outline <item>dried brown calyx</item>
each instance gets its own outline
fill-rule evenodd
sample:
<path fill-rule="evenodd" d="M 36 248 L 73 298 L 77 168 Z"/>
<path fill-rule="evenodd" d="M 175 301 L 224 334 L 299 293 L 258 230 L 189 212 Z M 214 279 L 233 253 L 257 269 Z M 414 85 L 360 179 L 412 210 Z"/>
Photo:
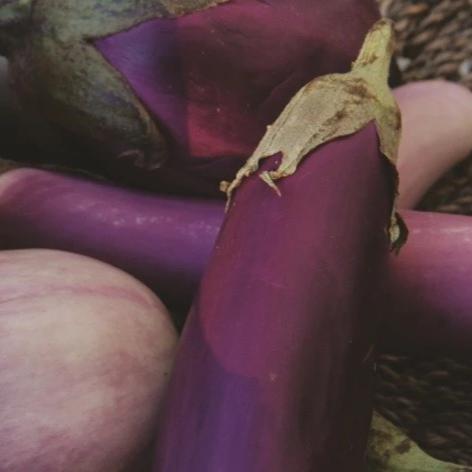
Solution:
<path fill-rule="evenodd" d="M 371 426 L 367 455 L 368 463 L 367 472 L 471 472 L 472 468 L 444 462 L 433 458 L 420 449 L 417 444 L 410 439 L 392 424 L 377 413 L 375 412 Z"/>
<path fill-rule="evenodd" d="M 282 154 L 281 163 L 276 170 L 261 173 L 260 178 L 278 193 L 276 181 L 294 174 L 302 160 L 318 147 L 335 139 L 355 133 L 371 122 L 375 122 L 380 142 L 380 150 L 392 165 L 395 181 L 397 177 L 395 165 L 397 159 L 401 130 L 401 114 L 388 84 L 391 58 L 394 50 L 394 34 L 392 24 L 389 20 L 384 19 L 377 22 L 368 33 L 360 52 L 349 73 L 343 74 L 330 74 L 315 79 L 302 88 L 293 98 L 273 125 L 269 126 L 265 135 L 252 155 L 239 171 L 232 182 L 222 182 L 221 187 L 229 199 L 244 179 L 257 171 L 262 160 L 278 153 Z M 390 235 L 392 246 L 396 248 L 401 245 L 405 238 L 405 228 L 394 211 L 391 218 Z"/>

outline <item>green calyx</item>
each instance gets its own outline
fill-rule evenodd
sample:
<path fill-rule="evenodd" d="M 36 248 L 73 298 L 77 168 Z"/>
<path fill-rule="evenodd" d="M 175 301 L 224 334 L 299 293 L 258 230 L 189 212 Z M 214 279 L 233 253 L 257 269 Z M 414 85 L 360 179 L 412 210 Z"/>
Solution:
<path fill-rule="evenodd" d="M 9 58 L 13 75 L 22 86 L 21 98 L 28 116 L 36 118 L 37 128 L 34 132 L 39 136 L 53 135 L 58 129 L 64 129 L 100 155 L 108 153 L 114 157 L 132 160 L 136 167 L 151 169 L 161 167 L 167 158 L 167 144 L 155 121 L 137 97 L 125 79 L 105 59 L 93 45 L 94 40 L 124 31 L 145 21 L 155 18 L 177 17 L 184 14 L 215 6 L 228 0 L 85 0 L 0 0 L 0 52 Z M 18 27 L 19 23 L 27 25 L 23 28 Z"/>
<path fill-rule="evenodd" d="M 67 41 L 71 43 L 89 41 L 121 32 L 153 18 L 171 18 L 215 6 L 229 0 L 142 0 L 138 3 L 134 0 L 35 0 L 0 0 L 0 31 L 11 30 L 10 35 L 19 34 L 28 35 L 28 31 L 18 31 L 18 25 L 29 23 L 32 19 L 32 25 L 37 26 L 47 35 L 51 35 L 53 30 L 55 38 L 63 41 Z"/>
<path fill-rule="evenodd" d="M 173 18 L 215 6 L 229 0 L 142 0 L 138 2 L 134 0 L 35 0 L 34 15 L 42 25 L 48 25 L 55 30 L 55 34 L 62 40 L 76 42 L 104 37 L 124 31 L 153 18 Z"/>

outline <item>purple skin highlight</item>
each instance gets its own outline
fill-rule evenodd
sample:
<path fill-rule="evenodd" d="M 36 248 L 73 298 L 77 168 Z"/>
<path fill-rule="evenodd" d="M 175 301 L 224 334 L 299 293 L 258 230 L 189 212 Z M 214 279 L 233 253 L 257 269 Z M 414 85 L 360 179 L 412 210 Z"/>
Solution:
<path fill-rule="evenodd" d="M 237 191 L 222 228 L 183 333 L 170 386 L 165 397 L 154 468 L 154 472 L 232 472 L 328 470 L 332 472 L 359 472 L 364 470 L 366 441 L 372 409 L 372 382 L 377 311 L 371 309 L 376 281 L 388 255 L 389 243 L 386 230 L 390 219 L 393 189 L 391 169 L 380 154 L 375 129 L 371 125 L 354 135 L 331 142 L 307 156 L 295 175 L 277 182 L 284 198 L 279 197 L 254 174 Z M 263 171 L 274 167 L 279 157 L 275 156 L 262 165 Z"/>

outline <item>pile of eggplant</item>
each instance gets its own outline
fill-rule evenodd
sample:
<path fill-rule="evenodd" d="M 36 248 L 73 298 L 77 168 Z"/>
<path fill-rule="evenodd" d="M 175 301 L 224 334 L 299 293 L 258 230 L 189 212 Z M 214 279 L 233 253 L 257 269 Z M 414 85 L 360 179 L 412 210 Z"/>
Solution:
<path fill-rule="evenodd" d="M 373 411 L 376 355 L 385 350 L 411 354 L 439 353 L 466 359 L 472 354 L 472 296 L 468 286 L 472 271 L 472 218 L 414 211 L 423 194 L 449 168 L 472 151 L 472 93 L 456 84 L 434 80 L 395 87 L 392 60 L 395 44 L 392 22 L 381 18 L 374 0 L 60 0 L 0 0 L 0 127 L 0 472 L 466 472 L 472 468 L 441 462 L 425 454 L 395 426 Z"/>

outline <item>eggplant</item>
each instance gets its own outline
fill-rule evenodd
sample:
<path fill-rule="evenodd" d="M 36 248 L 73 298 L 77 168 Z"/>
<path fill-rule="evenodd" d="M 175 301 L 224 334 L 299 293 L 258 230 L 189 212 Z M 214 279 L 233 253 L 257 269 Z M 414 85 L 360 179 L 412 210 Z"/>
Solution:
<path fill-rule="evenodd" d="M 0 249 L 23 249 L 37 247 L 70 251 L 96 258 L 120 268 L 133 275 L 152 289 L 172 309 L 175 320 L 181 327 L 210 256 L 224 218 L 224 205 L 221 201 L 154 195 L 117 187 L 108 183 L 88 180 L 83 177 L 30 168 L 17 169 L 0 162 L 0 169 L 9 170 L 0 176 Z M 472 217 L 402 210 L 401 214 L 410 230 L 409 240 L 400 254 L 390 256 L 386 273 L 381 276 L 382 293 L 379 311 L 383 313 L 380 331 L 380 347 L 410 354 L 436 352 L 458 357 L 470 357 L 472 346 L 472 299 L 467 287 L 472 274 L 472 262 L 467 253 L 472 250 Z"/>
<path fill-rule="evenodd" d="M 0 165 L 0 174 L 3 166 L 7 172 L 0 176 L 0 249 L 39 248 L 60 249 L 89 256 L 111 264 L 135 276 L 156 292 L 166 305 L 175 312 L 185 313 L 195 292 L 211 251 L 224 215 L 224 205 L 218 200 L 195 199 L 149 194 L 119 187 L 80 176 L 30 168 L 14 168 L 14 164 L 3 161 Z"/>
<path fill-rule="evenodd" d="M 454 215 L 426 212 L 406 212 L 401 212 L 410 230 L 408 241 L 399 257 L 392 257 L 382 282 L 383 292 L 389 301 L 381 332 L 381 343 L 383 348 L 411 354 L 429 354 L 433 353 L 469 359 L 472 351 L 472 296 L 468 287 L 472 273 L 472 261 L 468 255 L 472 248 L 472 218 L 468 216 Z"/>
<path fill-rule="evenodd" d="M 164 401 L 157 439 L 154 472 L 261 472 L 302 471 L 359 472 L 365 469 L 365 451 L 372 410 L 372 386 L 378 312 L 375 308 L 376 283 L 388 259 L 390 243 L 400 243 L 398 226 L 392 216 L 396 179 L 393 162 L 398 148 L 399 113 L 386 81 L 393 44 L 392 27 L 385 19 L 373 27 L 350 74 L 323 77 L 310 83 L 299 92 L 268 131 L 251 158 L 232 183 L 224 186 L 231 197 L 227 214 L 182 335 L 171 382 Z M 289 176 L 273 182 L 286 167 L 288 150 L 297 150 L 298 168 Z M 256 172 L 261 157 L 267 157 L 260 170 Z"/>
<path fill-rule="evenodd" d="M 403 131 L 399 149 L 398 170 L 400 176 L 398 204 L 399 208 L 411 208 L 419 204 L 421 199 L 432 184 L 451 168 L 472 153 L 472 93 L 465 87 L 459 84 L 442 80 L 430 80 L 432 81 L 415 82 L 399 87 L 395 90 L 395 96 L 402 111 Z"/>
<path fill-rule="evenodd" d="M 10 60 L 10 82 L 24 121 L 23 128 L 44 150 L 44 159 L 60 161 L 105 174 L 126 183 L 157 191 L 218 196 L 219 180 L 230 178 L 249 156 L 271 122 L 277 117 L 293 94 L 315 76 L 337 72 L 346 72 L 367 31 L 380 15 L 375 0 L 333 0 L 329 2 L 308 0 L 153 0 L 140 1 L 130 0 L 10 0 L 0 2 L 0 49 Z"/>

